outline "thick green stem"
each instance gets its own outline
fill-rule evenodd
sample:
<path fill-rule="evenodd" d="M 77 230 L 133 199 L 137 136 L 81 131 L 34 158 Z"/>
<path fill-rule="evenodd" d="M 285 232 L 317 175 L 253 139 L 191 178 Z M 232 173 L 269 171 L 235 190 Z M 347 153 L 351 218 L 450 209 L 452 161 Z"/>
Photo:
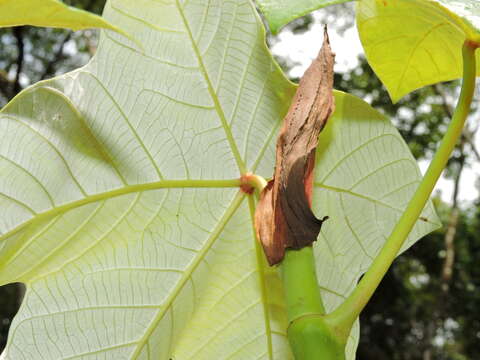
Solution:
<path fill-rule="evenodd" d="M 281 264 L 281 271 L 283 283 L 285 291 L 285 298 L 289 323 L 290 323 L 303 316 L 315 314 L 320 315 L 326 314 L 320 295 L 315 267 L 315 262 L 312 245 L 299 250 L 287 249 L 285 256 Z"/>
<path fill-rule="evenodd" d="M 331 360 L 339 360 L 344 359 L 345 342 L 343 337 L 337 335 L 325 320 L 325 310 L 319 291 L 312 245 L 299 250 L 287 249 L 285 256 L 281 264 L 281 273 L 284 287 L 285 299 L 289 324 L 288 337 L 291 347 L 296 359 L 301 360 L 314 360 L 318 359 Z"/>
<path fill-rule="evenodd" d="M 461 133 L 466 119 L 469 113 L 475 87 L 476 69 L 475 51 L 478 45 L 468 41 L 464 44 L 463 51 L 464 71 L 461 95 L 451 122 L 439 148 L 418 188 L 384 246 L 373 262 L 369 269 L 351 294 L 337 309 L 327 316 L 328 321 L 344 331 L 349 330 L 371 297 L 397 255 L 424 208 L 438 179 L 443 171 Z"/>
<path fill-rule="evenodd" d="M 296 360 L 344 360 L 346 338 L 335 333 L 334 328 L 325 321 L 325 311 L 318 286 L 313 249 L 311 245 L 300 250 L 287 249 L 280 268 L 284 289 L 285 300 L 289 325 L 288 330 L 288 338 Z M 242 180 L 260 192 L 268 184 L 263 178 L 248 173 Z"/>
<path fill-rule="evenodd" d="M 288 329 L 288 338 L 294 355 L 296 360 L 345 360 L 345 342 L 342 336 L 338 336 L 333 330 L 331 326 L 325 321 L 325 316 L 311 315 L 296 319 L 295 321 L 291 323 Z"/>

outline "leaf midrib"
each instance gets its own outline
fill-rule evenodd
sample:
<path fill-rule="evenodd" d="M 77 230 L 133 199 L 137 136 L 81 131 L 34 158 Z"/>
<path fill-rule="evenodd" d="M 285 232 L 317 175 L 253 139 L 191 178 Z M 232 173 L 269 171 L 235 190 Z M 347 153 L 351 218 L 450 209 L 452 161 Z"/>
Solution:
<path fill-rule="evenodd" d="M 168 188 L 229 188 L 238 187 L 242 184 L 239 179 L 229 179 L 225 180 L 163 180 L 155 182 L 127 186 L 98 194 L 90 195 L 78 200 L 53 208 L 41 213 L 36 213 L 36 215 L 29 220 L 24 222 L 18 226 L 0 236 L 0 241 L 4 240 L 18 232 L 33 222 L 38 221 L 61 214 L 78 207 L 95 202 L 120 196 L 132 193 Z"/>
<path fill-rule="evenodd" d="M 137 359 L 139 355 L 140 355 L 144 345 L 148 343 L 151 335 L 168 310 L 170 309 L 172 304 L 187 282 L 191 278 L 191 274 L 195 271 L 198 266 L 203 260 L 210 249 L 214 244 L 223 231 L 229 221 L 242 203 L 246 196 L 246 194 L 239 191 L 226 210 L 224 214 L 212 231 L 210 236 L 202 248 L 192 262 L 185 271 L 175 287 L 170 293 L 161 308 L 152 320 L 142 337 L 138 340 L 136 349 L 130 357 L 132 359 Z"/>
<path fill-rule="evenodd" d="M 214 88 L 206 67 L 204 63 L 200 52 L 194 38 L 188 22 L 179 0 L 175 0 L 176 6 L 181 17 L 193 50 L 198 62 L 200 70 L 207 84 L 209 94 L 211 97 L 225 133 L 227 139 L 241 174 L 245 174 L 247 172 L 245 164 L 241 156 L 232 133 L 224 112 Z"/>

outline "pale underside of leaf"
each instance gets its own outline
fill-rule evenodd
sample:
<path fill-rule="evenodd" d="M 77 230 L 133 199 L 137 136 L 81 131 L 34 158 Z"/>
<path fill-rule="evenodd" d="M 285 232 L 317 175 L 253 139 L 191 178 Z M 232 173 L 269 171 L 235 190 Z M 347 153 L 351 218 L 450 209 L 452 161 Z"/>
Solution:
<path fill-rule="evenodd" d="M 19 281 L 27 283 L 27 294 L 12 325 L 4 358 L 9 359 L 263 359 L 291 359 L 285 333 L 287 324 L 277 269 L 267 267 L 254 236 L 252 224 L 253 201 L 237 189 L 240 171 L 252 171 L 269 178 L 273 172 L 275 137 L 294 87 L 284 78 L 263 44 L 266 37 L 250 1 L 180 1 L 117 0 L 106 3 L 106 18 L 141 40 L 145 53 L 120 36 L 104 33 L 96 56 L 86 67 L 26 90 L 2 111 L 0 122 L 0 283 Z M 324 135 L 336 133 L 335 142 L 324 138 L 317 172 L 316 211 L 333 216 L 322 232 L 316 249 L 320 287 L 328 308 L 333 309 L 346 296 L 383 241 L 383 234 L 389 230 L 405 205 L 397 200 L 406 198 L 418 177 L 398 176 L 398 168 L 410 171 L 415 164 L 398 134 L 388 122 L 359 100 L 336 94 L 340 107 Z M 373 144 L 383 132 L 392 138 L 401 160 L 390 151 L 384 159 Z M 348 165 L 366 157 L 362 150 L 378 154 L 362 172 Z M 435 224 L 420 222 L 411 238 L 411 243 L 433 228 Z M 359 328 L 355 328 L 348 346 L 348 358 L 353 360 Z M 373 218 L 372 206 L 383 206 L 379 219 Z M 424 214 L 432 223 L 436 223 L 430 204 Z M 395 175 L 386 188 L 379 185 L 388 174 Z M 355 114 L 364 114 L 359 126 L 353 119 Z M 341 213 L 344 202 L 349 202 L 350 212 Z M 361 224 L 357 214 L 367 214 Z M 371 192 L 374 183 L 381 195 Z"/>
<path fill-rule="evenodd" d="M 347 94 L 336 93 L 336 111 L 321 134 L 317 151 L 317 161 L 313 207 L 317 216 L 329 216 L 329 220 L 325 222 L 315 248 L 317 274 L 327 312 L 333 310 L 352 290 L 360 277 L 368 268 L 398 220 L 421 179 L 421 175 L 415 160 L 401 136 L 391 122 L 359 99 Z M 416 241 L 441 225 L 432 204 L 428 203 L 421 216 L 428 221 L 418 221 L 402 249 L 403 252 Z M 354 357 L 358 336 L 358 329 L 353 329 L 347 347 L 347 356 Z"/>
<path fill-rule="evenodd" d="M 111 1 L 107 6 L 107 18 L 136 35 L 148 51 L 143 55 L 121 37 L 105 34 L 95 59 L 85 68 L 27 90 L 4 109 L 0 124 L 2 134 L 10 134 L 1 149 L 2 183 L 2 235 L 2 282 L 26 281 L 28 291 L 11 333 L 6 358 L 42 358 L 171 358 L 289 358 L 285 337 L 286 324 L 282 304 L 276 271 L 267 271 L 254 241 L 249 208 L 238 190 L 240 173 L 249 170 L 265 171 L 264 155 L 293 90 L 270 57 L 264 45 L 264 34 L 250 1 L 222 2 L 166 2 L 144 1 L 134 6 L 128 1 Z M 266 287 L 264 277 L 271 279 Z"/>
<path fill-rule="evenodd" d="M 408 93 L 424 86 L 460 78 L 462 74 L 462 45 L 467 38 L 476 41 L 480 39 L 479 30 L 459 16 L 453 13 L 440 4 L 464 3 L 466 9 L 468 0 L 464 1 L 434 0 L 362 0 L 357 2 L 357 24 L 360 37 L 368 62 L 385 85 L 394 103 Z M 472 10 L 470 20 L 474 21 L 480 14 L 477 4 Z"/>

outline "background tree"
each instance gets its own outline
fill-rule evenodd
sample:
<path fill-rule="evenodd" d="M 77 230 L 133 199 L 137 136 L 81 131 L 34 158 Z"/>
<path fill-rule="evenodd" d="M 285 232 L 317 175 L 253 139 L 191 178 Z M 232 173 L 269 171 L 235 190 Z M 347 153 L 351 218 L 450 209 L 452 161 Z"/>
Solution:
<path fill-rule="evenodd" d="M 0 29 L 0 106 L 2 106 L 24 88 L 31 84 L 74 69 L 86 63 L 95 51 L 96 46 L 97 32 L 92 30 L 74 32 L 62 29 L 43 28 L 24 26 L 19 27 Z M 66 4 L 97 13 L 101 13 L 106 0 L 64 0 Z"/>

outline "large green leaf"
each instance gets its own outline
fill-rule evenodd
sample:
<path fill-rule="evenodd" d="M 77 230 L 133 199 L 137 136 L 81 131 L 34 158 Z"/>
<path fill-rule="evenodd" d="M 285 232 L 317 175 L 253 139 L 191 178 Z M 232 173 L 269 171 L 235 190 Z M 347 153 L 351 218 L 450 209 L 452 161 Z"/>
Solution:
<path fill-rule="evenodd" d="M 22 92 L 0 114 L 0 284 L 19 281 L 27 284 L 26 296 L 12 324 L 4 359 L 280 359 L 291 358 L 285 335 L 286 320 L 277 268 L 268 268 L 252 233 L 253 199 L 238 190 L 240 172 L 251 171 L 266 177 L 273 173 L 276 132 L 295 87 L 285 79 L 266 48 L 264 31 L 250 0 L 192 0 L 188 1 L 114 0 L 106 4 L 106 18 L 140 39 L 145 50 L 143 54 L 117 34 L 104 33 L 94 59 L 82 69 L 38 84 Z M 332 217 L 324 226 L 316 250 L 319 280 L 328 310 L 338 305 L 370 262 L 400 214 L 419 177 L 417 166 L 395 128 L 364 102 L 338 92 L 336 113 L 322 134 L 315 197 L 316 212 Z M 423 215 L 431 221 L 417 224 L 408 244 L 435 228 L 436 219 L 430 203 Z M 349 360 L 354 357 L 358 328 L 353 333 L 347 349 Z"/>
<path fill-rule="evenodd" d="M 387 88 L 394 103 L 408 93 L 423 86 L 459 78 L 462 74 L 462 47 L 465 40 L 480 41 L 480 6 L 477 0 L 360 0 L 357 4 L 357 23 L 360 36 L 368 61 Z"/>
<path fill-rule="evenodd" d="M 79 30 L 89 28 L 102 28 L 112 30 L 126 35 L 122 30 L 107 21 L 101 17 L 83 10 L 68 6 L 58 0 L 2 0 L 0 3 L 0 27 L 8 27 L 22 25 L 30 25 L 46 27 L 53 27 L 68 28 L 74 30 Z"/>
<path fill-rule="evenodd" d="M 268 22 L 271 31 L 275 34 L 286 24 L 295 19 L 308 14 L 313 11 L 328 6 L 348 2 L 354 0 L 298 0 L 294 1 L 288 0 L 256 0 L 258 3 L 261 10 Z"/>

